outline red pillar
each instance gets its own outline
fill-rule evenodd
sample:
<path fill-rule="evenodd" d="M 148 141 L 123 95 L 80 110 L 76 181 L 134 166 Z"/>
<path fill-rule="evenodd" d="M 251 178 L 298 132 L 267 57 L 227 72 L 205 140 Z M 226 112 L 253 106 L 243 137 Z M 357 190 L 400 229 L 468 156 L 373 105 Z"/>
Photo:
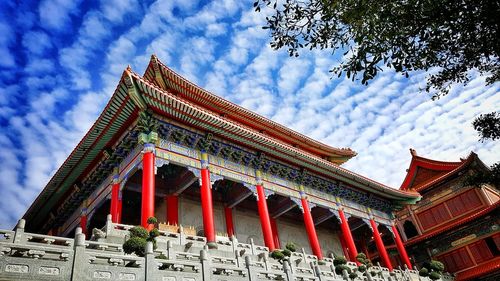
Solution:
<path fill-rule="evenodd" d="M 166 222 L 172 225 L 177 225 L 179 224 L 178 219 L 178 196 L 176 195 L 168 195 L 165 197 L 166 209 Z"/>
<path fill-rule="evenodd" d="M 412 267 L 412 266 L 405 248 L 403 243 L 401 239 L 398 231 L 394 224 L 391 227 L 393 232 L 397 248 L 402 260 L 407 266 L 411 271 Z"/>
<path fill-rule="evenodd" d="M 226 230 L 229 237 L 231 237 L 235 235 L 234 227 L 233 222 L 233 216 L 232 211 L 233 209 L 226 206 L 224 206 L 225 219 L 226 225 Z"/>
<path fill-rule="evenodd" d="M 260 183 L 256 185 L 257 194 L 257 198 L 258 210 L 262 229 L 265 246 L 269 248 L 269 251 L 274 251 L 275 249 L 274 241 L 272 231 L 270 219 L 267 205 L 267 201 L 265 195 L 263 187 Z"/>
<path fill-rule="evenodd" d="M 393 268 L 386 250 L 376 224 L 374 220 L 370 218 L 370 224 L 372 228 L 373 232 L 374 239 L 380 256 L 382 261 L 384 264 L 389 270 L 389 271 L 393 271 Z"/>
<path fill-rule="evenodd" d="M 144 145 L 143 157 L 142 162 L 143 167 L 142 184 L 142 190 L 141 194 L 142 198 L 141 205 L 141 225 L 148 229 L 152 229 L 153 226 L 148 224 L 147 221 L 149 217 L 154 217 L 155 191 L 155 156 L 154 151 L 155 149 L 154 144 L 148 144 L 150 143 Z"/>
<path fill-rule="evenodd" d="M 338 210 L 341 223 L 341 231 L 347 245 L 348 251 L 349 249 L 350 260 L 354 262 L 357 262 L 356 257 L 358 254 L 352 235 L 346 218 L 344 213 L 342 209 Z"/>
<path fill-rule="evenodd" d="M 313 254 L 317 256 L 319 261 L 323 259 L 321 248 L 318 239 L 311 213 L 308 204 L 308 202 L 303 192 L 301 192 L 301 200 L 303 211 L 304 221 L 311 248 L 313 252 Z"/>
<path fill-rule="evenodd" d="M 122 214 L 123 198 L 122 199 L 123 194 L 121 190 L 119 190 L 118 201 L 117 221 L 117 223 L 122 223 Z"/>
<path fill-rule="evenodd" d="M 344 238 L 341 232 L 339 233 L 338 234 L 338 235 L 341 245 L 344 255 L 346 258 L 347 259 L 350 261 L 350 257 L 348 249 L 346 245 L 345 239 Z"/>
<path fill-rule="evenodd" d="M 272 232 L 273 234 L 273 239 L 275 248 L 281 248 L 281 247 L 278 230 L 277 228 L 276 219 L 272 218 L 270 218 Z"/>
<path fill-rule="evenodd" d="M 201 164 L 202 167 L 201 172 L 201 189 L 200 194 L 201 198 L 204 233 L 207 240 L 207 245 L 211 248 L 217 248 L 215 237 L 215 228 L 213 214 L 213 209 L 212 194 L 210 178 L 210 173 L 208 169 L 208 156 L 206 153 L 202 153 L 202 157 Z"/>
<path fill-rule="evenodd" d="M 110 209 L 111 219 L 113 223 L 117 223 L 118 222 L 119 202 L 119 189 L 120 187 L 118 181 L 118 176 L 116 175 L 113 180 L 113 183 L 111 193 L 111 204 Z"/>
<path fill-rule="evenodd" d="M 84 214 L 83 211 L 80 217 L 80 226 L 82 230 L 82 233 L 85 234 L 85 237 L 88 238 L 87 233 L 87 216 L 85 212 Z M 86 210 L 84 211 L 86 212 Z"/>

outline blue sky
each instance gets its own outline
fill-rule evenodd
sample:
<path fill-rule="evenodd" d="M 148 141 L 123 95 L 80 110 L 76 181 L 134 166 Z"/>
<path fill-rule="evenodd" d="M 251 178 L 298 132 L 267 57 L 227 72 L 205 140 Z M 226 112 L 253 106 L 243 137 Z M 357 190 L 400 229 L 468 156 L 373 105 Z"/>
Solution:
<path fill-rule="evenodd" d="M 393 187 L 399 187 L 410 161 L 409 147 L 415 148 L 419 154 L 431 158 L 456 161 L 473 150 L 489 165 L 499 160 L 500 142 L 480 142 L 470 124 L 475 116 L 500 108 L 500 83 L 485 87 L 483 77 L 475 76 L 467 87 L 455 85 L 449 95 L 437 101 L 431 101 L 429 94 L 419 92 L 425 85 L 425 73 L 416 72 L 407 79 L 387 69 L 366 87 L 352 82 L 344 77 L 331 79 L 328 70 L 339 63 L 329 52 L 302 52 L 300 58 L 289 58 L 285 51 L 273 51 L 268 47 L 269 33 L 261 29 L 266 13 L 253 13 L 251 1 L 226 0 L 214 2 L 105 0 L 100 1 L 54 0 L 50 1 L 22 1 L 21 5 L 9 0 L 0 2 L 0 169 L 0 228 L 11 228 L 90 127 L 112 94 L 122 72 L 129 63 L 137 73 L 143 73 L 151 54 L 155 53 L 164 63 L 197 84 L 229 100 L 335 147 L 349 147 L 358 152 L 358 156 L 346 163 L 345 167 Z"/>

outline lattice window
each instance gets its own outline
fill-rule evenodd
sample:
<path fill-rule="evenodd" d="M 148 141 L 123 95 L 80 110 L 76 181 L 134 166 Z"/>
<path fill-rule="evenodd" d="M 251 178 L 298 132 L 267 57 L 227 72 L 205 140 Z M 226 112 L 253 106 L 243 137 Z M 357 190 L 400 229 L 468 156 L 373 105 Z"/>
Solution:
<path fill-rule="evenodd" d="M 480 240 L 468 246 L 470 250 L 475 261 L 479 264 L 493 258 L 493 255 L 489 249 L 487 244 L 485 240 Z"/>
<path fill-rule="evenodd" d="M 447 201 L 446 203 L 450 211 L 454 217 L 460 216 L 467 212 L 476 208 L 482 205 L 480 198 L 474 190 L 470 190 L 463 193 Z"/>

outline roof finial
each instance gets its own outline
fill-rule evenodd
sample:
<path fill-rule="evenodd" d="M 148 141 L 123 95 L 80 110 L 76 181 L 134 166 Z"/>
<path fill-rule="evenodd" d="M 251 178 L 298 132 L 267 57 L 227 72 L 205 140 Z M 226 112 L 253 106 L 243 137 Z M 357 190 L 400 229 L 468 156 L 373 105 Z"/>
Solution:
<path fill-rule="evenodd" d="M 128 64 L 126 70 L 130 72 L 132 71 L 130 64 L 129 66 Z"/>
<path fill-rule="evenodd" d="M 410 152 L 412 156 L 417 156 L 417 153 L 415 149 L 411 148 L 410 147 Z"/>

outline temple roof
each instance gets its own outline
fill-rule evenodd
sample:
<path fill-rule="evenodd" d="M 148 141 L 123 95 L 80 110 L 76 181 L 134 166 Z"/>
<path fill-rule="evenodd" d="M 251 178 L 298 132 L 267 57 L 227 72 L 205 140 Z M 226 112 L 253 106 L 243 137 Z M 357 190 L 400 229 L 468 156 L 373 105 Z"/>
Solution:
<path fill-rule="evenodd" d="M 409 168 L 407 170 L 407 174 L 399 190 L 406 190 L 404 191 L 414 190 L 420 192 L 435 184 L 442 182 L 470 165 L 474 161 L 479 161 L 484 166 L 485 166 L 478 158 L 474 152 L 471 152 L 466 159 L 459 159 L 462 161 L 456 162 L 448 162 L 435 160 L 418 156 L 414 149 L 409 149 L 412 156 Z"/>
<path fill-rule="evenodd" d="M 349 148 L 335 148 L 303 135 L 269 119 L 222 98 L 198 86 L 184 78 L 165 65 L 153 54 L 144 75 L 144 79 L 167 91 L 175 93 L 181 97 L 193 103 L 208 109 L 226 118 L 245 125 L 253 129 L 280 140 L 300 149 L 305 150 L 331 162 L 339 165 L 347 161 L 358 154 Z"/>
<path fill-rule="evenodd" d="M 58 211 L 70 201 L 77 205 L 82 199 L 80 190 L 82 182 L 93 179 L 92 174 L 107 156 L 106 151 L 113 150 L 119 141 L 137 120 L 139 111 L 150 109 L 158 114 L 207 132 L 211 132 L 221 137 L 275 157 L 329 178 L 343 182 L 356 189 L 376 194 L 382 198 L 390 200 L 397 204 L 413 203 L 421 198 L 417 192 L 394 189 L 348 170 L 339 166 L 342 157 L 351 158 L 356 153 L 350 150 L 333 148 L 320 143 L 222 99 L 205 91 L 200 100 L 207 98 L 209 106 L 170 89 L 158 86 L 158 81 L 166 81 L 163 79 L 151 81 L 152 74 L 159 75 L 158 68 L 154 74 L 149 66 L 146 79 L 128 69 L 124 71 L 115 91 L 105 108 L 93 125 L 50 180 L 23 217 L 29 221 L 45 222 L 48 217 L 56 216 Z M 261 130 L 238 119 L 239 114 L 253 118 L 261 127 L 266 126 L 270 131 Z M 210 106 L 224 106 L 230 117 L 211 110 Z M 194 87 L 193 84 L 183 84 L 186 88 Z M 279 137 L 271 134 L 274 127 Z M 96 177 L 93 186 L 99 185 Z M 103 169 L 110 174 L 113 169 Z M 337 160 L 327 159 L 324 154 Z M 100 178 L 105 175 L 100 170 Z M 158 62 L 154 56 L 151 61 Z"/>

